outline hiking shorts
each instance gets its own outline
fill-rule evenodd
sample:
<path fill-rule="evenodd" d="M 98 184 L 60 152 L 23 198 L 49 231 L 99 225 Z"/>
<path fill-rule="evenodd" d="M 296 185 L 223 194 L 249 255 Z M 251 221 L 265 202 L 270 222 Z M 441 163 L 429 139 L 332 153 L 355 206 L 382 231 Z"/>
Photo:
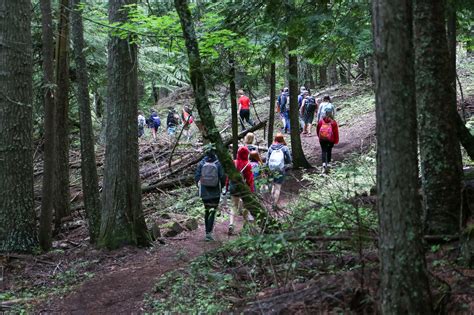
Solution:
<path fill-rule="evenodd" d="M 314 107 L 313 109 L 308 109 L 305 111 L 303 119 L 305 124 L 312 124 L 314 119 L 315 111 Z"/>

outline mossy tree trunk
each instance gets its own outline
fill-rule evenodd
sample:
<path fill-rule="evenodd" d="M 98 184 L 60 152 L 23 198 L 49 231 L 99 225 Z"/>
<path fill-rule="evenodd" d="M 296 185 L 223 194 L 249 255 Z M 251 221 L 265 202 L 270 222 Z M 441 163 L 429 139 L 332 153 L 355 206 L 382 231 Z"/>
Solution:
<path fill-rule="evenodd" d="M 32 9 L 30 1 L 24 0 L 4 1 L 0 3 L 0 136 L 0 252 L 31 252 L 37 244 L 37 235 L 34 206 L 33 177 L 33 147 L 32 132 L 33 128 L 32 107 L 32 47 L 30 26 Z"/>
<path fill-rule="evenodd" d="M 138 151 L 138 128 L 136 120 L 138 107 L 137 54 L 137 46 L 127 39 L 123 39 L 112 35 L 109 39 L 108 56 L 108 93 L 106 105 L 107 118 L 106 125 L 106 145 L 104 174 L 102 198 L 103 199 L 99 245 L 109 248 L 115 248 L 125 245 L 149 245 L 149 238 L 141 205 L 141 190 L 139 176 Z M 109 23 L 128 22 L 128 12 L 127 5 L 135 4 L 137 0 L 109 0 Z"/>
<path fill-rule="evenodd" d="M 417 104 L 418 116 L 418 130 L 420 151 L 423 199 L 425 215 L 425 226 L 427 234 L 455 234 L 459 232 L 460 226 L 462 183 L 462 161 L 456 122 L 454 115 L 458 115 L 456 108 L 455 80 L 446 74 L 451 72 L 444 19 L 439 19 L 445 14 L 445 1 L 416 0 L 414 12 Z"/>
<path fill-rule="evenodd" d="M 297 49 L 298 45 L 298 39 L 293 36 L 288 36 L 289 64 L 289 73 L 290 109 L 290 123 L 291 149 L 294 167 L 310 168 L 311 167 L 304 154 L 300 134 L 299 112 L 298 99 L 299 90 L 298 85 L 298 75 L 297 56 L 291 53 L 293 51 Z"/>
<path fill-rule="evenodd" d="M 81 158 L 81 172 L 85 211 L 87 216 L 90 239 L 90 243 L 96 243 L 100 230 L 100 213 L 101 207 L 98 184 L 98 179 L 94 146 L 94 139 L 91 115 L 88 81 L 87 66 L 85 56 L 83 53 L 84 47 L 84 41 L 82 15 L 80 5 L 82 0 L 71 0 L 71 9 L 72 35 L 73 39 L 77 78 L 77 96 L 79 107 L 80 120 Z"/>
<path fill-rule="evenodd" d="M 229 64 L 230 68 L 229 75 L 229 92 L 231 104 L 231 116 L 232 136 L 232 146 L 233 158 L 235 159 L 237 155 L 238 147 L 238 129 L 239 121 L 238 112 L 238 108 L 236 96 L 235 71 L 235 62 L 233 58 L 229 58 Z"/>
<path fill-rule="evenodd" d="M 319 82 L 320 86 L 326 86 L 328 82 L 327 75 L 327 67 L 325 66 L 320 66 L 319 69 L 319 74 L 320 80 Z"/>
<path fill-rule="evenodd" d="M 60 226 L 62 219 L 70 214 L 69 169 L 69 73 L 69 0 L 59 0 L 59 13 L 58 34 L 56 44 L 56 83 L 57 87 L 55 101 L 56 110 L 55 115 L 56 122 L 55 127 L 55 136 L 56 164 L 54 184 L 54 194 L 55 226 L 57 230 Z"/>
<path fill-rule="evenodd" d="M 56 154 L 55 145 L 55 105 L 54 96 L 55 92 L 54 69 L 54 48 L 53 25 L 51 5 L 51 0 L 41 0 L 40 2 L 42 25 L 42 46 L 43 90 L 44 114 L 44 151 L 43 155 L 44 167 L 42 189 L 41 209 L 39 231 L 39 239 L 41 248 L 46 251 L 50 249 L 52 245 L 52 221 L 54 201 L 54 187 Z"/>
<path fill-rule="evenodd" d="M 255 195 L 251 193 L 249 187 L 243 182 L 239 172 L 236 169 L 232 159 L 223 143 L 220 133 L 215 123 L 208 98 L 206 85 L 201 67 L 201 62 L 197 39 L 190 11 L 186 0 L 174 0 L 175 7 L 179 16 L 182 28 L 188 55 L 191 81 L 194 93 L 196 105 L 200 117 L 205 127 L 203 137 L 215 146 L 217 156 L 230 180 L 235 181 L 237 185 L 236 189 L 241 192 L 244 206 L 255 218 L 258 224 L 263 228 L 273 224 L 273 220 L 268 215 L 266 210 Z"/>
<path fill-rule="evenodd" d="M 275 112 L 276 94 L 276 65 L 274 61 L 273 60 L 270 66 L 270 103 L 269 110 L 268 133 L 268 147 L 270 147 L 273 141 L 274 131 Z"/>
<path fill-rule="evenodd" d="M 375 68 L 377 153 L 377 177 L 379 228 L 379 249 L 381 273 L 381 306 L 383 314 L 432 314 L 432 304 L 424 253 L 421 220 L 422 210 L 418 184 L 417 133 L 414 62 L 412 36 L 412 6 L 410 0 L 373 0 L 373 17 Z"/>

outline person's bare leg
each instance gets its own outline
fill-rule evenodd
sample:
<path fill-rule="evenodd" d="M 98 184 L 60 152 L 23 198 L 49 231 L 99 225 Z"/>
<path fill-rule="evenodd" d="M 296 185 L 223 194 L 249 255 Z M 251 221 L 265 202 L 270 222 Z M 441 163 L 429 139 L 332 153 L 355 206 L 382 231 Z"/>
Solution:
<path fill-rule="evenodd" d="M 232 200 L 232 205 L 230 211 L 229 223 L 229 227 L 228 234 L 231 235 L 233 234 L 234 230 L 234 223 L 236 212 L 237 214 L 239 210 L 240 198 L 235 196 L 231 196 Z"/>
<path fill-rule="evenodd" d="M 281 189 L 282 184 L 279 184 L 275 183 L 274 185 L 273 202 L 275 206 L 277 206 L 279 201 Z"/>

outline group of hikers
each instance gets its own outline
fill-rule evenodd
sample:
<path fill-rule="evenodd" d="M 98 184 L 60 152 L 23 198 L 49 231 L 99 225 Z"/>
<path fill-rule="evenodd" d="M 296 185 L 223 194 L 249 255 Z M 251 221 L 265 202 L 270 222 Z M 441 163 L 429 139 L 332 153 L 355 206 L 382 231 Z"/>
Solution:
<path fill-rule="evenodd" d="M 192 135 L 190 131 L 191 124 L 195 121 L 192 112 L 192 111 L 188 105 L 186 105 L 182 108 L 180 116 L 177 112 L 175 108 L 171 107 L 168 108 L 168 113 L 166 121 L 166 130 L 169 136 L 174 136 L 176 133 L 177 127 L 182 124 L 183 126 L 183 133 L 188 142 Z M 146 126 L 151 129 L 153 140 L 156 140 L 158 132 L 161 126 L 161 121 L 156 110 L 152 109 L 150 115 L 148 119 L 145 118 L 143 112 L 141 111 L 138 112 L 138 137 L 142 137 L 144 135 Z"/>
<path fill-rule="evenodd" d="M 299 130 L 303 136 L 312 136 L 312 127 L 315 116 L 317 121 L 316 133 L 319 139 L 322 153 L 322 165 L 323 173 L 327 173 L 331 158 L 333 146 L 339 142 L 338 124 L 335 120 L 336 108 L 331 102 L 330 96 L 326 95 L 321 98 L 316 98 L 312 96 L 309 90 L 302 86 L 298 98 L 299 122 Z M 289 133 L 291 128 L 289 115 L 290 105 L 289 89 L 286 87 L 281 89 L 281 93 L 277 99 L 277 111 L 279 112 L 283 127 L 281 132 Z"/>
<path fill-rule="evenodd" d="M 272 185 L 271 193 L 273 209 L 278 204 L 282 184 L 285 178 L 287 166 L 292 163 L 290 151 L 286 144 L 283 134 L 279 133 L 275 136 L 273 144 L 269 148 L 265 159 L 262 159 L 259 151 L 259 147 L 255 145 L 255 135 L 249 132 L 244 139 L 244 145 L 239 147 L 234 164 L 251 193 L 258 193 L 263 191 L 266 181 L 271 181 Z M 230 235 L 234 234 L 235 222 L 235 215 L 242 214 L 246 222 L 254 220 L 250 213 L 243 209 L 243 204 L 242 197 L 246 193 L 238 189 L 238 185 L 233 181 L 228 179 L 224 172 L 223 168 L 217 157 L 215 152 L 212 148 L 208 148 L 205 156 L 198 165 L 195 175 L 195 180 L 198 187 L 199 193 L 205 208 L 205 220 L 206 240 L 213 240 L 212 233 L 216 214 L 222 194 L 225 201 L 229 193 L 232 201 L 232 205 L 230 209 L 228 233 Z"/>
<path fill-rule="evenodd" d="M 243 145 L 239 147 L 234 164 L 241 175 L 243 180 L 248 186 L 251 193 L 259 193 L 264 192 L 267 181 L 272 183 L 271 194 L 272 208 L 276 210 L 280 198 L 281 188 L 285 178 L 287 168 L 292 162 L 290 150 L 285 141 L 283 133 L 289 133 L 291 128 L 289 116 L 289 110 L 290 106 L 288 88 L 283 88 L 277 100 L 277 110 L 280 114 L 283 126 L 281 133 L 277 133 L 272 144 L 268 149 L 264 160 L 262 158 L 253 133 L 249 133 L 245 136 Z M 209 241 L 213 240 L 212 234 L 215 218 L 221 198 L 225 203 L 227 194 L 231 195 L 232 202 L 229 215 L 228 235 L 233 235 L 235 216 L 241 214 L 246 222 L 254 220 L 251 214 L 242 207 L 242 197 L 244 193 L 238 189 L 236 183 L 229 181 L 213 149 L 208 149 L 205 156 L 198 165 L 195 175 L 195 181 L 205 208 L 205 239 Z M 334 118 L 336 110 L 328 95 L 317 100 L 305 87 L 301 87 L 298 97 L 298 106 L 300 115 L 299 130 L 303 136 L 311 136 L 313 123 L 315 115 L 317 120 L 316 131 L 322 151 L 322 170 L 325 175 L 330 165 L 333 146 L 339 142 L 338 125 Z M 253 125 L 250 115 L 250 99 L 239 89 L 239 115 L 242 128 L 245 129 L 244 121 Z"/>

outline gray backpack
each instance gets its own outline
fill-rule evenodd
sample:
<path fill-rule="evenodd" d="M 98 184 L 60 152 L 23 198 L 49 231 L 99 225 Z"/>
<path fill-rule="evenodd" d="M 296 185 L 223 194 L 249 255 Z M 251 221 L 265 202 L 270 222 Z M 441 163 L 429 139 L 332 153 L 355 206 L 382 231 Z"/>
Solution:
<path fill-rule="evenodd" d="M 219 185 L 219 174 L 218 170 L 217 161 L 213 161 L 215 162 L 205 162 L 203 166 L 202 165 L 201 176 L 200 181 L 202 186 L 211 187 L 218 187 Z"/>

